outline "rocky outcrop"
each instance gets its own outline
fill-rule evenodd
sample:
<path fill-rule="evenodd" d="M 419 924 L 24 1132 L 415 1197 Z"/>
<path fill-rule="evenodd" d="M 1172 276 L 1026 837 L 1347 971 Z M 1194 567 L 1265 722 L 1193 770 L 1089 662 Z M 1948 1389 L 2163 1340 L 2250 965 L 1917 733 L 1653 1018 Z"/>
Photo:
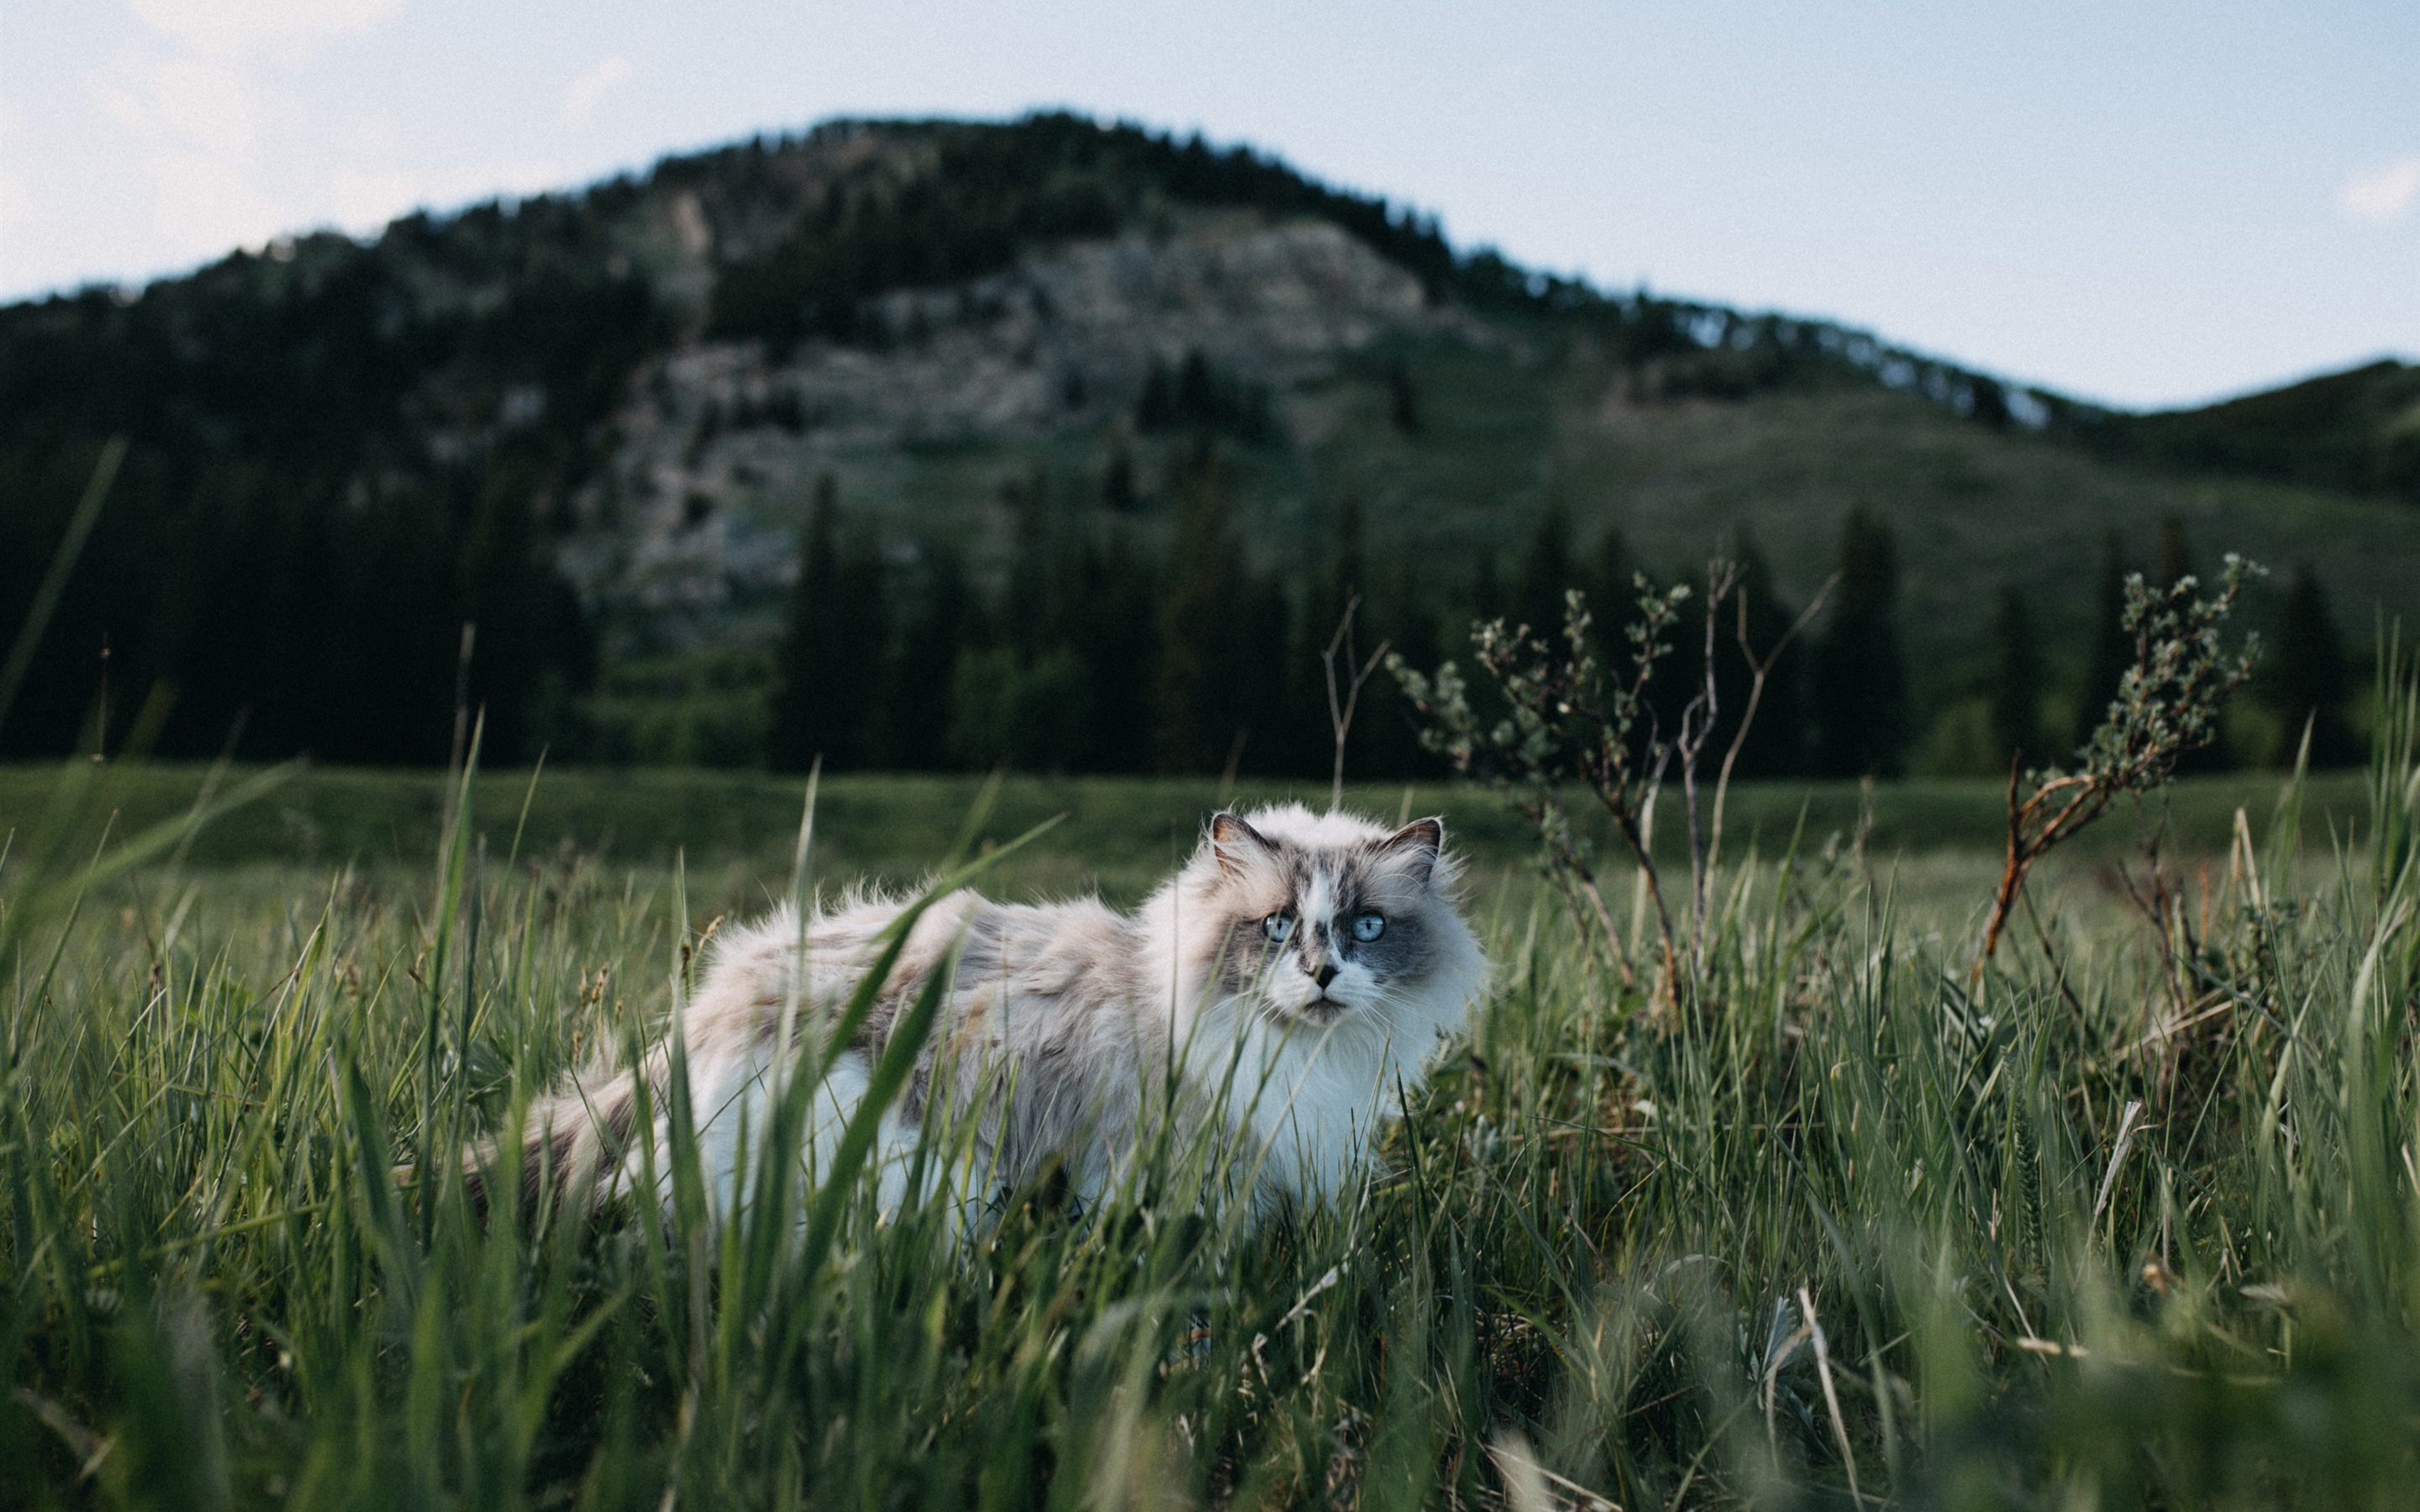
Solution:
<path fill-rule="evenodd" d="M 610 610 L 655 621 L 675 640 L 709 631 L 738 606 L 779 588 L 792 572 L 796 518 L 816 474 L 854 455 L 930 446 L 1029 441 L 1123 425 L 1155 364 L 1172 366 L 1197 351 L 1224 373 L 1282 392 L 1331 373 L 1341 359 L 1393 334 L 1450 335 L 1480 344 L 1501 338 L 1457 307 L 1432 302 L 1416 278 L 1333 224 L 1307 219 L 1272 224 L 1244 213 L 1200 216 L 1165 236 L 1136 234 L 1029 253 L 1012 270 L 954 287 L 892 291 L 872 302 L 874 339 L 846 346 L 815 339 L 777 356 L 761 342 L 690 342 L 648 364 L 618 420 L 619 449 L 607 474 L 582 499 L 583 528 L 566 544 L 563 562 L 588 598 Z"/>

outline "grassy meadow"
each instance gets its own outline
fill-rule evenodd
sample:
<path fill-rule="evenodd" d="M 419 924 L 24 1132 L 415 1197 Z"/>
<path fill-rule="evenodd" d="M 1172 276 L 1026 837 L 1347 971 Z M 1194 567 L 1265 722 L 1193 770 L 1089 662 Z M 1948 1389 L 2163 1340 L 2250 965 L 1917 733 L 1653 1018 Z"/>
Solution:
<path fill-rule="evenodd" d="M 685 862 L 719 906 L 755 907 L 787 881 L 801 812 L 804 779 L 759 773 L 633 768 L 484 771 L 473 795 L 473 837 L 503 856 L 663 873 Z M 997 897 L 1030 897 L 1095 890 L 1119 904 L 1138 900 L 1188 853 L 1215 808 L 1292 800 L 1325 806 L 1326 784 L 1243 779 L 1009 777 L 1000 787 L 979 842 L 999 843 L 1051 818 L 1059 825 L 1001 865 L 985 883 Z M 442 840 L 450 787 L 442 773 L 302 766 L 280 773 L 259 799 L 221 814 L 177 843 L 194 869 L 271 868 L 297 877 L 338 867 L 426 876 Z M 2005 836 L 2004 784 L 1991 779 L 1924 779 L 1863 787 L 1855 781 L 1740 783 L 1728 799 L 1725 846 L 1773 856 L 1799 837 L 1815 845 L 1836 833 L 1886 856 L 1978 856 L 1999 848 Z M 267 773 L 170 764 L 88 771 L 79 766 L 0 764 L 0 833 L 44 834 L 64 853 L 167 824 Z M 836 775 L 820 782 L 817 817 L 818 871 L 827 881 L 911 884 L 939 865 L 986 785 L 980 777 Z M 2205 857 L 2228 850 L 2239 807 L 2264 829 L 2274 807 L 2277 779 L 2260 773 L 2184 779 L 2138 815 L 2117 814 L 2075 843 L 2097 859 L 2134 853 L 2144 825 L 2161 825 L 2171 848 Z M 1483 879 L 1530 874 L 1534 841 L 1523 821 L 1483 792 L 1457 785 L 1347 787 L 1346 806 L 1378 816 L 1437 814 Z M 2321 846 L 2368 822 L 2367 782 L 2357 773 L 2326 773 L 2305 781 L 2299 836 Z M 1686 824 L 1678 793 L 1667 792 L 1657 812 L 1657 856 L 1683 861 Z M 1575 815 L 1599 843 L 1611 843 L 1611 826 L 1583 809 Z M 65 828 L 49 819 L 71 802 L 78 820 Z"/>
<path fill-rule="evenodd" d="M 2328 780 L 2200 779 L 2052 859 L 1997 960 L 1971 971 L 1996 865 L 1999 796 L 1988 784 L 1742 791 L 1680 976 L 1660 982 L 1642 939 L 1588 940 L 1529 868 L 1518 824 L 1469 791 L 1353 792 L 1373 811 L 1441 811 L 1475 858 L 1470 903 L 1498 972 L 1466 1041 L 1448 1047 L 1356 1200 L 1259 1227 L 1202 1195 L 1226 1177 L 1213 1150 L 1156 1145 L 1111 1199 L 1078 1214 L 1046 1182 L 1008 1196 L 974 1242 L 953 1244 L 938 1192 L 882 1221 L 847 1168 L 803 1191 L 778 1139 L 739 1216 L 718 1221 L 696 1186 L 684 1109 L 661 1159 L 677 1196 L 587 1220 L 547 1203 L 473 1210 L 450 1159 L 566 1067 L 659 1034 L 714 923 L 792 887 L 801 785 L 742 776 L 479 773 L 454 828 L 444 779 L 386 773 L 0 768 L 0 991 L 7 1057 L 0 1090 L 0 1486 L 17 1505 L 963 1507 L 2392 1506 L 2420 1499 L 2420 1101 L 2409 1053 L 2420 986 L 2420 789 L 2411 698 L 2382 702 L 2376 769 Z M 805 887 L 925 877 L 963 845 L 997 892 L 1140 894 L 1192 841 L 1216 784 L 1013 781 L 983 817 L 972 780 L 856 778 L 824 784 Z M 1630 869 L 1610 866 L 1618 912 L 1630 917 Z"/>

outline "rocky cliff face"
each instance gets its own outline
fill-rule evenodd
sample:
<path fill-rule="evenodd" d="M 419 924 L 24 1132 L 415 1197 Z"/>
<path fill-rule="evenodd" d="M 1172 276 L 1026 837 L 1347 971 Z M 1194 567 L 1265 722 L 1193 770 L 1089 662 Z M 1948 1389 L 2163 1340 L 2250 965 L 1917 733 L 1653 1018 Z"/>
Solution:
<path fill-rule="evenodd" d="M 1123 430 L 1154 368 L 1171 370 L 1197 353 L 1218 371 L 1282 393 L 1333 376 L 1341 360 L 1390 337 L 1450 337 L 1476 346 L 1502 346 L 1505 338 L 1464 309 L 1432 300 L 1418 279 L 1335 224 L 1306 219 L 1269 224 L 1250 212 L 1192 215 L 1180 227 L 1031 251 L 1007 270 L 946 287 L 894 290 L 870 301 L 869 335 L 846 344 L 813 338 L 778 356 L 766 341 L 687 340 L 641 369 L 614 423 L 618 442 L 609 469 L 582 496 L 582 528 L 563 545 L 563 562 L 584 594 L 613 615 L 707 634 L 732 609 L 781 587 L 792 574 L 797 517 L 817 476 L 871 456 L 973 446 L 1015 446 Z"/>

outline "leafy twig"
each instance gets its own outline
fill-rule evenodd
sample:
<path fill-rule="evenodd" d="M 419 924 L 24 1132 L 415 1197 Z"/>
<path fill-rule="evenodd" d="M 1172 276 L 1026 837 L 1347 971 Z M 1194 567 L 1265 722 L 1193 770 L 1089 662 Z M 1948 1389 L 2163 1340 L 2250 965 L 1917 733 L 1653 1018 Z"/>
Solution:
<path fill-rule="evenodd" d="M 2165 588 L 2150 589 L 2138 573 L 2126 578 L 2124 628 L 2134 641 L 2134 656 L 2102 720 L 2080 752 L 2080 766 L 2071 773 L 2054 767 L 2023 774 L 2031 794 L 2020 800 L 2021 779 L 2012 762 L 2008 789 L 2008 839 L 2003 875 L 1973 973 L 1978 980 L 1999 941 L 2028 871 L 2044 854 L 2097 819 L 2118 795 L 2144 793 L 2168 781 L 2181 754 L 2212 742 L 2223 704 L 2248 680 L 2259 649 L 2257 635 L 2232 658 L 2222 650 L 2220 630 L 2246 581 L 2264 570 L 2229 552 L 2220 593 L 2212 600 L 2197 597 L 2198 580 L 2188 574 Z"/>
<path fill-rule="evenodd" d="M 1549 873 L 1585 903 L 1619 961 L 1619 939 L 1589 858 L 1561 799 L 1561 784 L 1576 779 L 1596 798 L 1633 854 L 1657 915 L 1668 980 L 1677 980 L 1677 955 L 1671 920 L 1646 837 L 1645 818 L 1672 752 L 1644 695 L 1657 664 L 1671 650 L 1668 636 L 1690 589 L 1683 584 L 1659 592 L 1639 576 L 1639 617 L 1626 627 L 1631 660 L 1627 679 L 1607 679 L 1596 659 L 1586 596 L 1575 590 L 1565 593 L 1564 651 L 1557 654 L 1526 625 L 1509 630 L 1501 618 L 1473 626 L 1476 656 L 1507 704 L 1508 717 L 1482 730 L 1458 670 L 1450 660 L 1431 679 L 1393 656 L 1386 663 L 1428 725 L 1420 736 L 1425 748 L 1447 757 L 1458 772 L 1486 780 L 1508 797 L 1539 830 Z"/>

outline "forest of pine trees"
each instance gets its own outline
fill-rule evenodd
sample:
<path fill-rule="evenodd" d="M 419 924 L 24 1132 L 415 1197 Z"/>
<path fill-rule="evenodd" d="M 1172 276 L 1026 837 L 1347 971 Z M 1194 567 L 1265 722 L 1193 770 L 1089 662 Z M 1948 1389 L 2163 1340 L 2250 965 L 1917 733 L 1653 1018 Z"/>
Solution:
<path fill-rule="evenodd" d="M 1578 588 L 1597 611 L 1599 656 L 1621 661 L 1637 570 L 1618 530 L 1579 542 L 1565 510 L 1549 500 L 1502 572 L 1483 559 L 1463 582 L 1426 579 L 1368 557 L 1357 500 L 1347 492 L 1330 508 L 1326 534 L 1292 579 L 1253 572 L 1237 538 L 1230 463 L 1205 434 L 1189 445 L 1171 481 L 1176 509 L 1165 548 L 1155 549 L 1105 495 L 1063 486 L 1038 469 L 1002 490 L 1016 521 L 1014 557 L 996 593 L 978 588 L 948 543 L 918 542 L 912 568 L 886 568 L 878 542 L 848 532 L 829 479 L 817 487 L 783 646 L 770 762 L 784 768 L 962 770 L 1319 776 L 1330 757 L 1320 655 L 1348 604 L 1358 601 L 1355 638 L 1364 656 L 1383 640 L 1422 668 L 1462 653 L 1472 618 L 1500 615 L 1559 645 L 1566 591 Z M 1712 636 L 1718 709 L 1712 749 L 1727 750 L 1747 702 L 1754 657 L 1771 670 L 1736 771 L 1741 778 L 1893 776 L 1911 768 L 1917 733 L 1900 638 L 1896 544 L 1886 522 L 1855 510 L 1844 519 L 1832 594 L 1807 634 L 1785 641 L 1804 605 L 1784 599 L 1754 538 L 1742 534 L 1725 548 L 1739 572 Z M 2029 768 L 2062 761 L 2109 700 L 2133 648 L 2121 627 L 2126 563 L 2114 535 L 2102 552 L 2091 637 L 2072 661 L 2088 679 L 2063 701 L 2028 597 L 2009 584 L 1989 607 L 1988 761 Z M 2294 575 L 2263 687 L 2285 744 L 2249 754 L 2288 763 L 2308 721 L 2317 765 L 2351 761 L 2350 656 L 2306 569 Z M 1348 753 L 1348 775 L 1371 780 L 1437 775 L 1383 677 L 1366 688 Z M 1670 733 L 1704 679 L 1706 594 L 1699 579 L 1651 691 L 1658 727 Z M 2169 571 L 2187 550 L 2179 528 L 2160 543 Z"/>
<path fill-rule="evenodd" d="M 1899 639 L 1897 548 L 1889 526 L 1862 510 L 1853 509 L 1843 526 L 1838 580 L 1828 623 L 1815 647 L 1809 683 L 1812 703 L 1815 772 L 1831 777 L 1898 776 L 1902 770 L 1910 736 L 1906 671 Z"/>
<path fill-rule="evenodd" d="M 1251 573 L 1236 533 L 1229 464 L 1206 437 L 1188 448 L 1172 482 L 1177 509 L 1164 551 L 1151 548 L 1127 520 L 1071 500 L 1038 470 L 1003 490 L 1015 517 L 1014 552 L 997 594 L 981 592 L 948 542 L 917 542 L 911 567 L 887 569 L 879 545 L 836 525 L 837 499 L 829 480 L 818 486 L 785 628 L 768 760 L 779 768 L 802 769 L 819 756 L 829 769 L 958 770 L 1001 766 L 1045 772 L 1297 775 L 1322 770 L 1331 752 L 1319 656 L 1347 602 L 1356 601 L 1359 644 L 1386 641 L 1433 662 L 1437 641 L 1407 575 L 1369 581 L 1356 501 L 1340 501 L 1300 582 Z M 1357 775 L 1407 777 L 1433 772 L 1388 687 L 1371 684 L 1351 740 L 1351 768 Z"/>
<path fill-rule="evenodd" d="M 1187 409 L 1194 429 L 1164 480 L 1166 532 L 1137 517 L 1130 457 L 1086 484 L 1033 470 L 1001 486 L 1015 543 L 1003 574 L 986 584 L 950 540 L 884 541 L 827 475 L 814 486 L 783 635 L 768 657 L 722 656 L 708 733 L 647 747 L 657 760 L 827 768 L 1324 777 L 1332 748 L 1319 655 L 1350 602 L 1362 654 L 1383 641 L 1421 668 L 1465 655 L 1472 619 L 1502 615 L 1559 640 L 1566 590 L 1580 589 L 1597 612 L 1600 656 L 1620 662 L 1638 570 L 1617 530 L 1580 540 L 1560 503 L 1548 500 L 1501 566 L 1484 555 L 1453 579 L 1369 552 L 1358 500 L 1344 493 L 1281 574 L 1254 568 L 1240 538 L 1233 463 L 1209 417 Z M 593 626 L 541 549 L 542 459 L 336 502 L 311 477 L 228 463 L 179 479 L 138 450 L 116 486 L 137 502 L 96 532 L 0 740 L 0 755 L 37 756 L 89 748 L 102 727 L 172 757 L 312 755 L 345 763 L 435 764 L 446 759 L 458 687 L 487 715 L 489 749 L 497 759 L 629 760 L 636 753 L 604 722 Z M 1841 524 L 1837 579 L 1819 618 L 1776 657 L 1736 772 L 1744 778 L 1898 776 L 1924 758 L 1900 637 L 1897 543 L 1885 519 L 1853 509 Z M 2024 591 L 2008 585 L 1988 607 L 1988 767 L 2059 762 L 2107 705 L 2133 648 L 2121 624 L 2129 560 L 2113 533 L 2098 554 L 2092 622 L 2080 646 L 2046 642 Z M 2272 593 L 2259 691 L 2267 733 L 2206 759 L 2291 764 L 2308 729 L 2314 766 L 2355 761 L 2354 660 L 2314 573 L 2301 566 Z M 1739 576 L 1714 624 L 1715 750 L 1727 749 L 1747 699 L 1751 655 L 1766 661 L 1805 606 L 1783 599 L 1753 538 L 1726 543 Z M 27 602 L 94 454 L 62 444 L 38 477 L 0 477 L 29 507 L 0 520 L 0 602 Z M 1365 688 L 1346 759 L 1349 777 L 1397 780 L 1439 774 L 1383 674 Z M 1651 699 L 1668 733 L 1705 678 L 1703 568 Z M 2155 545 L 2154 581 L 2192 569 L 2192 544 L 2171 520 Z M 1187 408 L 1218 391 L 1178 369 L 1167 381 Z M 476 625 L 475 654 L 462 666 L 463 625 Z M 106 648 L 108 714 L 96 721 Z M 2055 665 L 2083 673 L 2062 690 Z"/>

